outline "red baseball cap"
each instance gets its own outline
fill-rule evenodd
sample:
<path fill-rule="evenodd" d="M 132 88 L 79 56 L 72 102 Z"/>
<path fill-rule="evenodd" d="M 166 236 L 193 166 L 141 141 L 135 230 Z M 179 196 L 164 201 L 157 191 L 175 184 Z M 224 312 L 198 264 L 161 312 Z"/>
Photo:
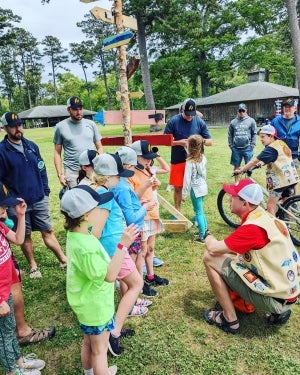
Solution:
<path fill-rule="evenodd" d="M 255 205 L 259 205 L 260 203 L 263 199 L 263 193 L 262 188 L 258 184 L 253 181 L 249 179 L 241 179 L 235 184 L 223 184 L 223 189 L 226 193 L 236 197 L 238 196 L 248 202 Z"/>

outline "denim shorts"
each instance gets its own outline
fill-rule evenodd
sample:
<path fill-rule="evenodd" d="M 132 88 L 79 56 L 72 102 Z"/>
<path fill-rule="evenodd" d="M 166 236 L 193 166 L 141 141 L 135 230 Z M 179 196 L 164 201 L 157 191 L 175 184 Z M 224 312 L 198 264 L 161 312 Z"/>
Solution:
<path fill-rule="evenodd" d="M 82 324 L 80 324 L 80 327 L 84 334 L 91 335 L 99 335 L 105 331 L 112 331 L 115 327 L 115 321 L 113 316 L 106 324 L 99 326 L 89 326 Z"/>
<path fill-rule="evenodd" d="M 249 146 L 241 149 L 233 147 L 231 150 L 232 152 L 231 157 L 230 164 L 236 167 L 240 167 L 243 160 L 244 158 L 244 163 L 246 164 L 250 161 L 253 156 L 253 148 Z"/>
<path fill-rule="evenodd" d="M 255 292 L 251 289 L 245 284 L 237 273 L 232 269 L 231 264 L 232 258 L 228 257 L 223 263 L 221 271 L 221 276 L 226 283 L 229 287 L 231 289 L 239 294 L 242 298 L 251 303 L 257 308 L 265 312 L 271 313 L 280 314 L 290 309 L 292 305 L 286 305 L 279 302 L 273 298 L 268 296 L 263 295 Z"/>

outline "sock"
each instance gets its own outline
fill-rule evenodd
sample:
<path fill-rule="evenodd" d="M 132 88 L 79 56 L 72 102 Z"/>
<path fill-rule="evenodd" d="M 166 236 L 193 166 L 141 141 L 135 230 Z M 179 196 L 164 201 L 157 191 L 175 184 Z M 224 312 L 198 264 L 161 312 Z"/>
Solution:
<path fill-rule="evenodd" d="M 84 375 L 94 375 L 93 369 L 92 368 L 90 369 L 85 370 L 87 369 L 83 369 L 84 371 Z"/>
<path fill-rule="evenodd" d="M 147 275 L 147 279 L 150 281 L 154 280 L 154 275 Z"/>

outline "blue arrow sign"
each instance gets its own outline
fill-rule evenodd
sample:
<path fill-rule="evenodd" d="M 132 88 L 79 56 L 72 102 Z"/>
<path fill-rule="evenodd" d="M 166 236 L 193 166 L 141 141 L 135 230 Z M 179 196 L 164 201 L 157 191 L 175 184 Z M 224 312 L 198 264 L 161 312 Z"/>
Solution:
<path fill-rule="evenodd" d="M 103 49 L 104 51 L 127 44 L 129 43 L 134 34 L 130 31 L 126 31 L 107 38 L 106 37 L 103 41 Z"/>

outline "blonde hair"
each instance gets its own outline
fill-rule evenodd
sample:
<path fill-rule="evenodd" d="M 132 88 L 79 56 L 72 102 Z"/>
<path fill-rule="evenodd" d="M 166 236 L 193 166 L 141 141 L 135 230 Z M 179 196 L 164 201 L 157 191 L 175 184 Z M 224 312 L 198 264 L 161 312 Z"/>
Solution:
<path fill-rule="evenodd" d="M 97 174 L 94 172 L 93 171 L 92 178 L 93 182 L 98 186 L 102 186 L 106 184 L 105 183 L 109 180 L 109 176 L 105 176 L 103 175 Z"/>
<path fill-rule="evenodd" d="M 197 162 L 201 162 L 202 160 L 202 156 L 204 153 L 204 144 L 203 137 L 199 135 L 192 135 L 188 137 L 187 142 L 188 157 L 187 158 L 188 161 Z"/>

